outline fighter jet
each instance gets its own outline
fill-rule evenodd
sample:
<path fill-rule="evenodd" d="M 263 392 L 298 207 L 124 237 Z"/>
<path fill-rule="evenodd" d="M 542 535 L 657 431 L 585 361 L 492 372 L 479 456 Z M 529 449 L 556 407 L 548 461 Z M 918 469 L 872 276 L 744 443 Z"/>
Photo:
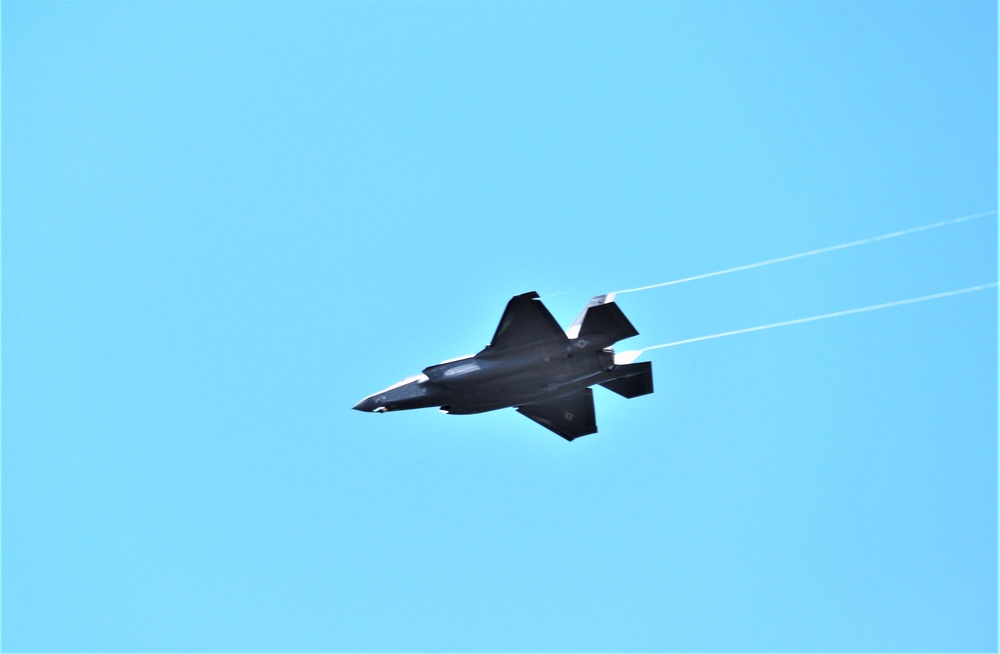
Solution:
<path fill-rule="evenodd" d="M 629 399 L 653 392 L 652 368 L 649 362 L 633 363 L 639 351 L 615 354 L 610 345 L 639 334 L 614 302 L 614 294 L 601 295 L 592 299 L 565 333 L 534 291 L 514 297 L 509 301 L 491 342 L 479 353 L 447 361 L 427 368 L 420 374 L 403 380 L 362 400 L 352 408 L 360 411 L 380 413 L 437 406 L 446 414 L 474 414 L 510 407 L 569 441 L 597 431 L 591 386 L 597 384 Z"/>

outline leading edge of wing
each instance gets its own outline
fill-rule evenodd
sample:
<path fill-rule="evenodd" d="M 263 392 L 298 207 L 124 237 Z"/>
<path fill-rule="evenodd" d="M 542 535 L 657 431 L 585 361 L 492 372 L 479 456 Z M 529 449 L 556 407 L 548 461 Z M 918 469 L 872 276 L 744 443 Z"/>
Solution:
<path fill-rule="evenodd" d="M 588 388 L 569 396 L 552 400 L 547 402 L 522 406 L 517 408 L 518 412 L 554 432 L 566 440 L 571 441 L 578 437 L 598 432 L 597 431 L 592 389 Z"/>
<path fill-rule="evenodd" d="M 506 347 L 523 345 L 536 342 L 556 340 L 563 341 L 568 340 L 565 334 L 551 314 L 540 300 L 537 292 L 529 292 L 514 297 L 509 301 L 491 342 L 489 347 Z"/>

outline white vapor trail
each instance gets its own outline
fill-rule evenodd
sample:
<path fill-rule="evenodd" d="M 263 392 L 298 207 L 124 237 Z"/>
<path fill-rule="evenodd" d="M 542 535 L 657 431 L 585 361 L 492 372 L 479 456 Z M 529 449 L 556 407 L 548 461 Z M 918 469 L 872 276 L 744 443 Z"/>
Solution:
<path fill-rule="evenodd" d="M 996 214 L 997 210 L 993 210 L 969 215 L 957 218 L 868 238 L 800 253 L 760 262 L 660 283 L 625 290 L 617 291 L 618 294 L 642 291 L 679 284 L 765 266 L 858 246 L 919 232 L 942 227 Z"/>
<path fill-rule="evenodd" d="M 746 333 L 838 317 L 883 309 L 974 292 L 997 287 L 999 282 L 994 282 L 977 286 L 946 292 L 870 306 L 775 323 L 682 340 L 653 346 L 625 353 L 623 358 L 632 355 L 630 360 L 634 360 L 640 353 L 652 350 Z"/>

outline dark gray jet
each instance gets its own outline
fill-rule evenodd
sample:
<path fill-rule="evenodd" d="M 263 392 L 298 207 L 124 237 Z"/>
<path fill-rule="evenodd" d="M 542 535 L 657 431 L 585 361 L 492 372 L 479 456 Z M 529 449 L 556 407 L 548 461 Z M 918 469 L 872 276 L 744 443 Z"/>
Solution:
<path fill-rule="evenodd" d="M 422 374 L 405 379 L 386 389 L 365 398 L 352 408 L 360 411 L 380 413 L 390 411 L 435 407 L 448 414 L 472 414 L 511 407 L 569 441 L 597 431 L 591 385 L 598 384 L 627 398 L 653 393 L 651 362 L 632 363 L 640 351 L 626 352 L 616 355 L 610 345 L 639 334 L 614 302 L 614 294 L 595 296 L 565 333 L 534 292 L 515 296 L 510 300 L 490 344 L 477 354 L 448 361 L 424 369 Z"/>

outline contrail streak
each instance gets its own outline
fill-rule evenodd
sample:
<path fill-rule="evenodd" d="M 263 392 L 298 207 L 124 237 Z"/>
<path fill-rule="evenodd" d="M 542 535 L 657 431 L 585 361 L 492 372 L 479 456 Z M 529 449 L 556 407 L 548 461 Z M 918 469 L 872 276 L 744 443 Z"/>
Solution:
<path fill-rule="evenodd" d="M 639 353 L 652 350 L 735 335 L 827 319 L 888 308 L 979 291 L 998 286 L 998 282 L 994 282 L 977 286 L 914 298 L 901 300 L 877 305 L 825 314 L 821 315 L 775 323 L 682 340 L 653 346 L 634 351 Z"/>
<path fill-rule="evenodd" d="M 957 218 L 868 238 L 764 261 L 661 283 L 619 291 L 617 293 L 628 293 L 649 290 L 746 270 L 812 256 L 828 252 L 845 249 L 910 234 L 955 224 L 991 215 L 995 215 L 997 211 L 993 210 L 969 215 Z"/>

